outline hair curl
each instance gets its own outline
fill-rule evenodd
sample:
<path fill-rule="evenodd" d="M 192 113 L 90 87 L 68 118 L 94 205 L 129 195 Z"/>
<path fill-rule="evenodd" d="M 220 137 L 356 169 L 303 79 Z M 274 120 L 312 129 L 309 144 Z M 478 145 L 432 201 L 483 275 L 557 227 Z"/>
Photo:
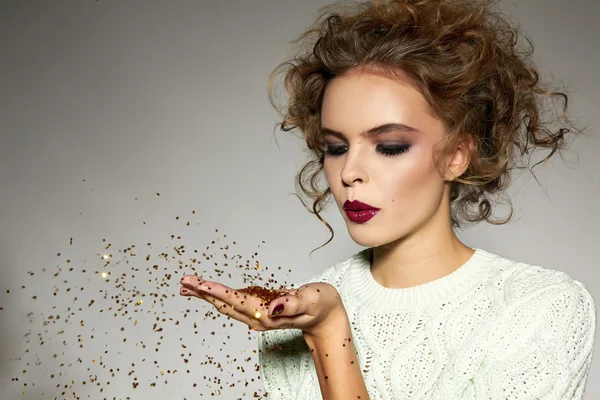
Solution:
<path fill-rule="evenodd" d="M 322 9 L 314 24 L 292 43 L 300 43 L 299 50 L 293 58 L 278 65 L 269 77 L 269 99 L 284 119 L 277 125 L 285 132 L 299 129 L 312 157 L 297 174 L 296 186 L 313 201 L 312 209 L 298 196 L 305 207 L 327 226 L 331 236 L 324 246 L 334 238 L 333 228 L 319 215 L 331 195 L 330 188 L 320 188 L 320 177 L 323 170 L 324 148 L 320 131 L 322 98 L 327 84 L 334 78 L 354 69 L 395 78 L 406 77 L 425 98 L 433 114 L 445 123 L 447 134 L 436 152 L 439 169 L 444 156 L 467 134 L 473 138 L 474 147 L 467 171 L 451 183 L 451 221 L 453 227 L 461 227 L 461 223 L 486 221 L 498 225 L 508 222 L 513 217 L 512 204 L 506 196 L 511 212 L 505 219 L 497 220 L 492 215 L 493 198 L 501 194 L 509 186 L 511 170 L 525 168 L 517 166 L 518 158 L 540 147 L 550 149 L 550 153 L 530 169 L 547 160 L 566 145 L 565 134 L 575 131 L 566 114 L 568 97 L 565 93 L 550 90 L 540 83 L 539 74 L 530 57 L 533 52 L 532 42 L 508 21 L 491 0 L 372 0 L 350 5 L 337 3 Z M 543 118 L 545 100 L 562 101 L 562 127 L 553 130 Z M 289 97 L 286 107 L 277 107 L 273 83 L 278 73 L 284 73 L 284 87 Z M 524 37 L 530 47 L 520 50 L 518 43 L 519 35 Z"/>

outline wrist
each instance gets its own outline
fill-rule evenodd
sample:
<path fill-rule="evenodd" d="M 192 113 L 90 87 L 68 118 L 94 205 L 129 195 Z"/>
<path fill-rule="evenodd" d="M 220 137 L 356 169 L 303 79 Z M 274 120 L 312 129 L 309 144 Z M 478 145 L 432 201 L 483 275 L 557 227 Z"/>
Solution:
<path fill-rule="evenodd" d="M 369 400 L 369 395 L 364 382 L 358 357 L 352 338 L 352 332 L 346 313 L 342 316 L 338 316 L 336 320 L 329 320 L 328 325 L 329 331 L 325 330 L 318 331 L 318 333 L 304 332 L 304 338 L 309 348 L 317 373 L 323 399 L 331 400 L 362 399 Z"/>

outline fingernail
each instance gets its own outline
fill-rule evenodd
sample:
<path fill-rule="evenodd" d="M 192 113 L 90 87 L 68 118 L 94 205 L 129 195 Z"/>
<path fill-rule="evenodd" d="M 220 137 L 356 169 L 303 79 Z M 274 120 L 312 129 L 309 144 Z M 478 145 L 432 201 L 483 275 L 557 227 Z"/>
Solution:
<path fill-rule="evenodd" d="M 271 317 L 279 315 L 284 311 L 284 305 L 282 304 L 278 304 L 273 310 Z"/>

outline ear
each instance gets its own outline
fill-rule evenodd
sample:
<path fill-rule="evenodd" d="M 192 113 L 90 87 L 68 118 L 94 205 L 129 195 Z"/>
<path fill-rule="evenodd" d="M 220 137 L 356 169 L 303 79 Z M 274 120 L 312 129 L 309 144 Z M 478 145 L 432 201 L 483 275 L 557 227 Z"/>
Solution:
<path fill-rule="evenodd" d="M 461 176 L 467 169 L 470 163 L 471 156 L 474 148 L 474 143 L 471 135 L 465 134 L 455 147 L 454 151 L 448 155 L 448 161 L 445 178 L 446 181 L 452 181 Z"/>

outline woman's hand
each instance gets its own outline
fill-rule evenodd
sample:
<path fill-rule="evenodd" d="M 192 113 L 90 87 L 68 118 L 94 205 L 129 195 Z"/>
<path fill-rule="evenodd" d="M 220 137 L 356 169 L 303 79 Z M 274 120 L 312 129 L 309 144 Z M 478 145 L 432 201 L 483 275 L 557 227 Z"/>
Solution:
<path fill-rule="evenodd" d="M 275 329 L 301 329 L 304 334 L 319 339 L 324 339 L 332 335 L 340 323 L 348 324 L 347 315 L 337 290 L 329 284 L 318 282 L 306 284 L 297 289 L 290 290 L 284 295 L 273 300 L 270 304 L 266 305 L 264 300 L 246 293 L 239 292 L 233 289 L 215 282 L 208 282 L 195 275 L 186 275 L 181 280 L 180 295 L 185 296 L 193 296 L 204 300 L 212 304 L 221 313 L 248 325 L 251 329 L 259 331 Z"/>

